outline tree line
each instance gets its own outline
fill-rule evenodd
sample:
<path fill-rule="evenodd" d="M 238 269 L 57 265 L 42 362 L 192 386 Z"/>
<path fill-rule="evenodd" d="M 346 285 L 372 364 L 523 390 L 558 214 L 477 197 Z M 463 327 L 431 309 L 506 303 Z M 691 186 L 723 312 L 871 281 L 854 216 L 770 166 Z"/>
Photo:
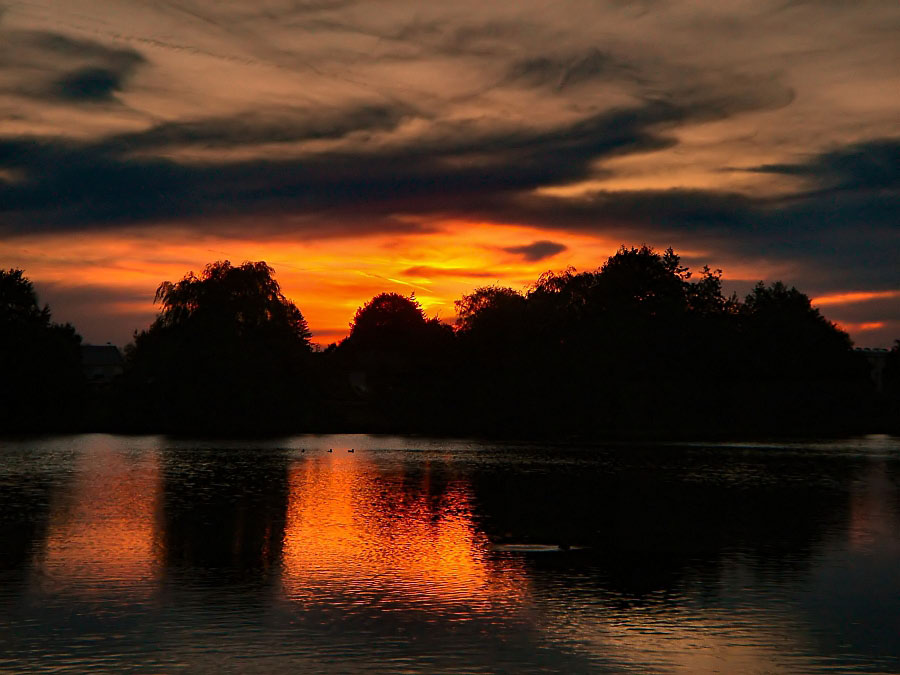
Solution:
<path fill-rule="evenodd" d="M 426 316 L 415 297 L 382 292 L 356 311 L 348 337 L 322 351 L 313 350 L 308 325 L 300 310 L 282 294 L 271 267 L 263 262 L 216 262 L 175 282 L 163 282 L 155 292 L 160 314 L 125 350 L 124 375 L 105 387 L 90 386 L 81 372 L 79 338 L 73 326 L 55 324 L 21 270 L 0 271 L 0 431 L 89 430 L 249 435 L 347 431 L 573 437 L 663 437 L 897 431 L 900 427 L 900 341 L 889 354 L 882 390 L 876 389 L 867 360 L 853 349 L 849 336 L 820 314 L 806 295 L 779 282 L 756 285 L 744 299 L 722 294 L 721 271 L 704 268 L 695 276 L 671 249 L 661 253 L 645 246 L 621 249 L 596 270 L 547 272 L 525 291 L 495 285 L 478 288 L 456 302 L 457 318 L 454 326 Z"/>

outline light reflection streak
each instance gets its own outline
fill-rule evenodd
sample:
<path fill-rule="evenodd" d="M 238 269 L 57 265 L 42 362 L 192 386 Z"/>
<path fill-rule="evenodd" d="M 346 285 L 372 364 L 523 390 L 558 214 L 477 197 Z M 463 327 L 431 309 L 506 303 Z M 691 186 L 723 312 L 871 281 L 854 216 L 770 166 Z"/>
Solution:
<path fill-rule="evenodd" d="M 470 491 L 464 482 L 451 482 L 440 496 L 429 495 L 428 474 L 411 490 L 379 475 L 374 463 L 357 454 L 353 458 L 337 456 L 303 461 L 292 468 L 289 479 L 290 491 L 284 548 L 283 583 L 286 595 L 296 602 L 343 602 L 367 605 L 391 605 L 437 611 L 509 611 L 522 604 L 527 596 L 527 583 L 521 559 L 491 557 L 487 536 L 477 530 L 473 521 Z"/>
<path fill-rule="evenodd" d="M 58 496 L 51 507 L 50 520 L 45 544 L 36 561 L 35 567 L 46 589 L 89 596 L 122 593 L 135 597 L 149 595 L 154 589 L 160 574 L 159 539 L 157 512 L 161 489 L 158 456 L 150 451 L 131 458 L 126 452 L 99 444 L 78 456 L 73 483 L 69 490 Z"/>

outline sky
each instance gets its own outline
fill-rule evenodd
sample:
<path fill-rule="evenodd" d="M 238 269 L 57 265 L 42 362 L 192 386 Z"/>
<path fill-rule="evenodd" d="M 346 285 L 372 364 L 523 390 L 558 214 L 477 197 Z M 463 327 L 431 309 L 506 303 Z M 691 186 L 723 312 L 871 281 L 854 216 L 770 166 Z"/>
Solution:
<path fill-rule="evenodd" d="M 802 290 L 861 346 L 889 347 L 900 332 L 900 5 L 894 0 L 736 0 L 726 3 L 655 0 L 547 0 L 423 2 L 416 0 L 116 0 L 0 0 L 0 267 L 22 267 L 58 321 L 71 321 L 88 342 L 125 344 L 155 317 L 154 289 L 214 260 L 266 260 L 310 324 L 314 341 L 324 345 L 344 336 L 356 308 L 380 291 L 414 293 L 428 314 L 452 321 L 455 299 L 479 286 L 498 283 L 522 290 L 546 270 L 595 269 L 622 244 L 673 247 L 694 270 L 706 264 L 723 270 L 726 289 L 743 294 L 756 282 L 781 280 Z"/>

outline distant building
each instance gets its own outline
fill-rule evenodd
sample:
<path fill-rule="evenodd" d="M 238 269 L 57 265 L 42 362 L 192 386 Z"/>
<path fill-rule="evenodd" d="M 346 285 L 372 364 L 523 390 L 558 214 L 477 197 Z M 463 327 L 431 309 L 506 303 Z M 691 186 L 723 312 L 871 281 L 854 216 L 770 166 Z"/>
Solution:
<path fill-rule="evenodd" d="M 887 366 L 889 353 L 889 349 L 871 348 L 856 348 L 855 351 L 866 358 L 870 366 L 870 375 L 874 383 L 878 393 L 884 392 L 884 374 Z"/>
<path fill-rule="evenodd" d="M 89 383 L 99 385 L 108 384 L 123 374 L 124 364 L 122 354 L 116 346 L 108 343 L 107 345 L 81 345 L 81 352 L 83 372 Z"/>

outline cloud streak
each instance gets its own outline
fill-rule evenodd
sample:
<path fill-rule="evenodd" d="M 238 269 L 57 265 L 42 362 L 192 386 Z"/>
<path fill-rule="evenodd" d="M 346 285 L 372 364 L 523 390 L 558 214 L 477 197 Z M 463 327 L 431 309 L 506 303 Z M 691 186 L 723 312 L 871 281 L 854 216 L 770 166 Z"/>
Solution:
<path fill-rule="evenodd" d="M 298 157 L 209 162 L 197 166 L 146 153 L 176 143 L 226 145 L 347 136 L 363 127 L 372 130 L 395 124 L 407 113 L 369 108 L 346 111 L 323 128 L 307 118 L 298 124 L 258 124 L 248 128 L 238 120 L 158 126 L 144 132 L 83 143 L 53 139 L 0 139 L 0 168 L 23 175 L 25 180 L 0 187 L 4 231 L 66 230 L 145 222 L 164 222 L 191 217 L 255 213 L 329 212 L 335 220 L 361 212 L 373 215 L 482 211 L 499 200 L 512 207 L 512 198 L 540 187 L 579 180 L 589 176 L 592 164 L 600 159 L 664 149 L 675 143 L 663 130 L 683 121 L 717 119 L 719 106 L 651 101 L 641 106 L 611 110 L 547 130 L 513 129 L 472 130 L 465 124 L 448 125 L 435 136 L 389 147 L 339 148 Z"/>

